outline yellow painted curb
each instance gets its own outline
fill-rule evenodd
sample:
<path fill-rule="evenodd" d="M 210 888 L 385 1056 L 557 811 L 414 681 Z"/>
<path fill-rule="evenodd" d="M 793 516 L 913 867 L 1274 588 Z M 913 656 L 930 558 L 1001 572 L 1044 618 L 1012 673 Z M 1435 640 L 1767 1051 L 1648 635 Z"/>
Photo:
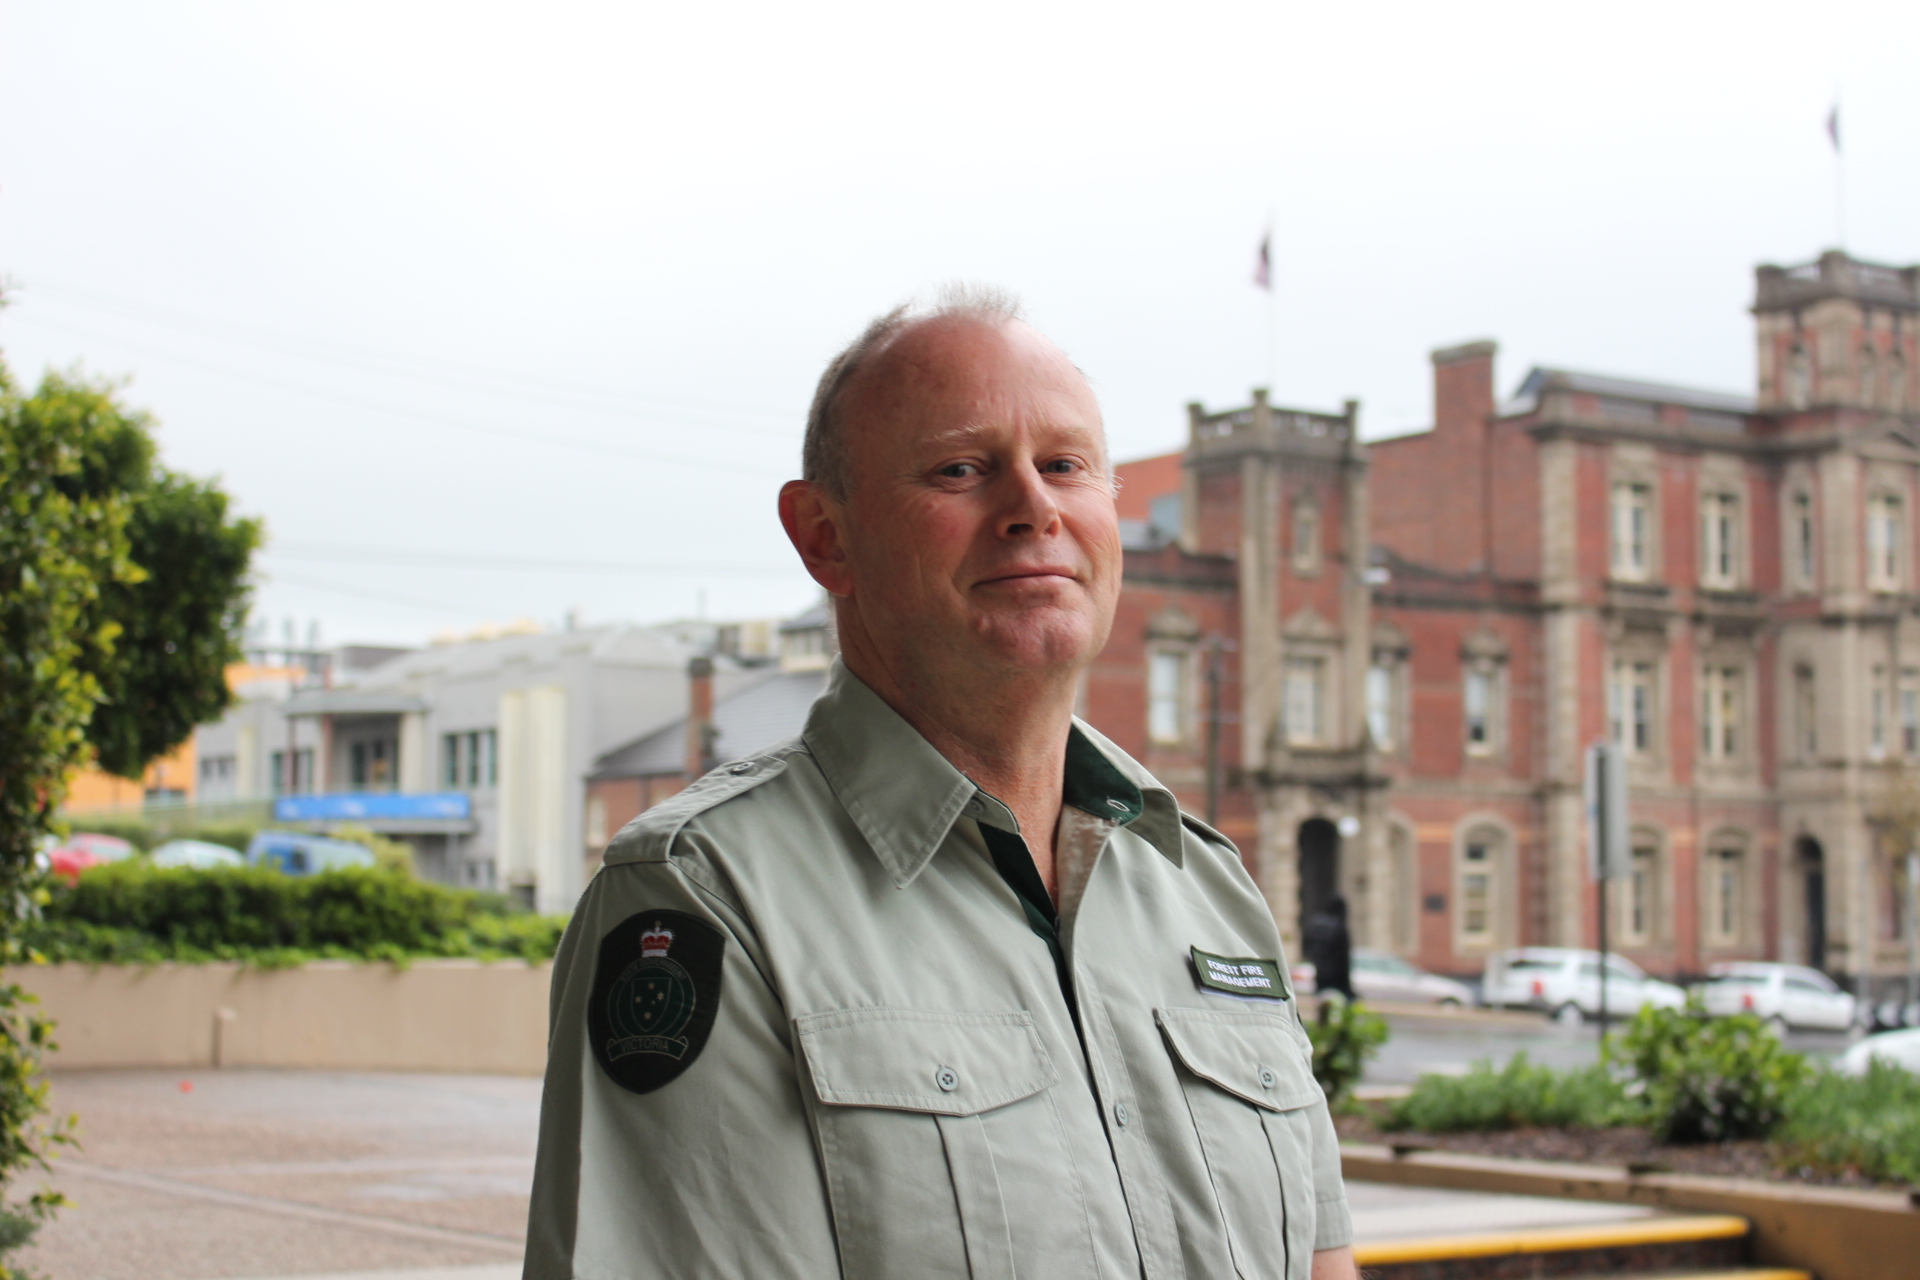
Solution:
<path fill-rule="evenodd" d="M 1727 1214 L 1644 1219 L 1608 1224 L 1430 1238 L 1356 1245 L 1353 1250 L 1357 1265 L 1364 1266 L 1525 1253 L 1602 1249 L 1685 1241 L 1745 1237 L 1751 1228 L 1746 1219 Z"/>
<path fill-rule="evenodd" d="M 1666 1280 L 1812 1280 L 1811 1272 L 1795 1269 L 1768 1268 L 1764 1269 L 1747 1269 L 1706 1273 L 1688 1273 L 1669 1276 Z"/>

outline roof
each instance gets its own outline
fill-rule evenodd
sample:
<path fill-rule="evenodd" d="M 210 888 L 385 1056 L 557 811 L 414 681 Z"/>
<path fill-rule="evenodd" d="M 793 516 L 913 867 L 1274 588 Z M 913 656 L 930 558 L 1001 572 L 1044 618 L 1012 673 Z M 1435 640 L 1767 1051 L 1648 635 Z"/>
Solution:
<path fill-rule="evenodd" d="M 365 690 L 418 688 L 421 681 L 468 678 L 492 674 L 510 662 L 544 668 L 571 654 L 586 654 L 593 662 L 619 666 L 684 671 L 687 661 L 702 650 L 661 629 L 621 623 L 570 630 L 508 635 L 406 652 L 372 669 L 354 674 L 350 687 Z"/>
<path fill-rule="evenodd" d="M 716 700 L 713 718 L 717 733 L 715 751 L 724 759 L 748 757 L 800 734 L 812 705 L 827 685 L 827 669 L 783 672 L 769 671 L 761 678 Z M 600 756 L 589 780 L 682 774 L 687 757 L 687 721 L 685 716 Z"/>
<path fill-rule="evenodd" d="M 1750 414 L 1756 412 L 1756 404 L 1751 396 L 1569 370 L 1535 367 L 1518 388 L 1512 401 L 1500 407 L 1503 417 L 1532 412 L 1537 406 L 1540 394 L 1547 389 L 1559 389 L 1618 399 L 1643 401 L 1729 414 Z"/>

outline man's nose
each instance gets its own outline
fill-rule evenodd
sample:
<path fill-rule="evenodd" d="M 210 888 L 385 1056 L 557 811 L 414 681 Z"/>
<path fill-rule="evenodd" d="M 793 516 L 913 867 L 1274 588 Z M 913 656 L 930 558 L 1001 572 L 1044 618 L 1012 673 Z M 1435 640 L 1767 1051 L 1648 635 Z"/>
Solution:
<path fill-rule="evenodd" d="M 1003 472 L 1004 507 L 998 514 L 999 533 L 1007 538 L 1054 532 L 1058 524 L 1060 513 L 1051 487 L 1033 463 L 1023 462 Z"/>

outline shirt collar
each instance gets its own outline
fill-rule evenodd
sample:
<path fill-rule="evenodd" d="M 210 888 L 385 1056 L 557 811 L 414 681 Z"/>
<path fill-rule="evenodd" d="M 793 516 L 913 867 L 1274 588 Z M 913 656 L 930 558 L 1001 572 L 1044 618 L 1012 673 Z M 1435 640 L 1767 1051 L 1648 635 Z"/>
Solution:
<path fill-rule="evenodd" d="M 1008 829 L 1015 828 L 1011 813 L 952 764 L 836 657 L 825 690 L 811 710 L 801 737 L 842 805 L 898 887 L 910 885 L 927 863 L 962 814 Z M 1177 801 L 1156 779 L 1097 732 L 1076 719 L 1068 747 L 1065 802 L 1131 828 L 1178 866 L 1182 861 L 1182 836 Z"/>

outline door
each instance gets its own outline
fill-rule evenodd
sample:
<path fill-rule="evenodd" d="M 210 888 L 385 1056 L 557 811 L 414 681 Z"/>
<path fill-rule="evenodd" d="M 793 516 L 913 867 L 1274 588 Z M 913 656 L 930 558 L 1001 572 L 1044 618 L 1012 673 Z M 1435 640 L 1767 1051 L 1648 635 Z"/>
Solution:
<path fill-rule="evenodd" d="M 1805 911 L 1806 965 L 1824 971 L 1827 963 L 1827 941 L 1824 866 L 1823 851 L 1818 841 L 1803 836 L 1798 843 L 1803 876 L 1803 891 Z"/>
<path fill-rule="evenodd" d="M 1324 911 L 1338 892 L 1340 836 L 1335 824 L 1323 818 L 1313 818 L 1302 823 L 1297 833 L 1300 906 L 1299 926 L 1303 937 L 1308 922 L 1316 915 Z"/>

